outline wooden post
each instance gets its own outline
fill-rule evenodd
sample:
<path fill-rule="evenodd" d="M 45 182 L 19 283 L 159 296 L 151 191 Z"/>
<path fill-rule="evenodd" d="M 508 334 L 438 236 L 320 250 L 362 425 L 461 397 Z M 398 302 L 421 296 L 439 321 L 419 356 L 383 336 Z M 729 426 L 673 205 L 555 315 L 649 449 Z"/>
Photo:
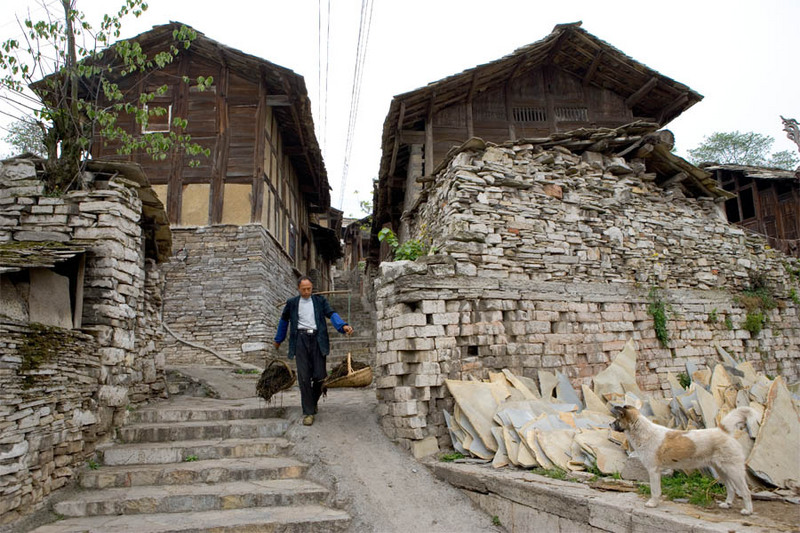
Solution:
<path fill-rule="evenodd" d="M 220 70 L 219 81 L 217 87 L 216 105 L 217 143 L 212 164 L 212 171 L 210 191 L 209 218 L 211 224 L 221 222 L 224 196 L 224 184 L 227 171 L 230 140 L 227 94 L 229 87 L 229 69 L 223 60 Z"/>
<path fill-rule="evenodd" d="M 168 211 L 171 224 L 179 224 L 182 216 L 182 188 L 183 182 L 182 178 L 183 162 L 183 156 L 179 157 L 178 151 L 174 147 L 171 153 L 171 165 L 168 180 Z M 186 118 L 188 110 L 188 105 L 189 89 L 188 84 L 178 84 L 179 89 L 176 93 L 174 116 Z M 180 59 L 179 70 L 181 76 L 184 77 L 188 75 L 189 69 L 189 54 L 182 54 Z"/>
<path fill-rule="evenodd" d="M 504 94 L 506 110 L 506 118 L 508 125 L 509 136 L 509 140 L 516 140 L 516 131 L 511 98 L 511 94 L 510 83 L 507 81 L 504 86 Z"/>
<path fill-rule="evenodd" d="M 251 217 L 251 222 L 258 223 L 262 222 L 264 187 L 264 173 L 263 168 L 265 156 L 265 148 L 266 138 L 265 134 L 266 110 L 266 105 L 267 93 L 263 70 L 259 79 L 259 95 L 256 114 L 255 127 L 255 139 L 256 147 L 254 157 L 254 162 L 252 186 Z"/>
<path fill-rule="evenodd" d="M 394 135 L 394 140 L 390 163 L 388 175 L 393 176 L 395 171 L 397 155 L 399 150 L 400 140 L 406 105 L 405 107 L 405 102 L 401 101 L 398 116 L 397 126 Z"/>
<path fill-rule="evenodd" d="M 429 104 L 425 125 L 425 145 L 424 168 L 424 175 L 428 176 L 432 175 L 434 167 L 434 153 L 433 144 L 434 140 L 433 123 L 433 97 L 432 97 Z"/>
<path fill-rule="evenodd" d="M 472 79 L 465 103 L 466 109 L 467 133 L 467 137 L 470 138 L 474 137 L 473 101 L 473 99 L 477 76 L 477 70 L 472 75 Z"/>

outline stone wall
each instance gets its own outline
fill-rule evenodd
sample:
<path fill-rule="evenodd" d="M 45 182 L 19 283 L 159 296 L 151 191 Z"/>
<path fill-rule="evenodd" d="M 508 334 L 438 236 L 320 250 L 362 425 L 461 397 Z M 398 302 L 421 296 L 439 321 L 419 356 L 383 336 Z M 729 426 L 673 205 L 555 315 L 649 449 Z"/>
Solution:
<path fill-rule="evenodd" d="M 390 436 L 406 444 L 433 436 L 443 444 L 450 443 L 441 410 L 453 410 L 444 379 L 486 378 L 489 372 L 505 368 L 537 380 L 538 369 L 564 372 L 576 386 L 590 381 L 632 337 L 636 342 L 639 355 L 637 374 L 641 389 L 660 395 L 667 391 L 666 374 L 683 372 L 688 361 L 701 367 L 717 357 L 717 345 L 769 374 L 782 374 L 791 382 L 800 378 L 800 323 L 797 294 L 800 290 L 800 264 L 766 247 L 765 241 L 725 222 L 713 200 L 685 198 L 678 189 L 665 190 L 655 185 L 643 165 L 588 152 L 578 156 L 559 146 L 545 151 L 529 145 L 460 152 L 435 178 L 410 225 L 412 235 L 433 243 L 437 253 L 413 262 L 383 263 L 376 284 L 378 360 L 376 381 L 383 427 Z M 767 319 L 758 335 L 746 329 L 747 316 L 759 312 L 743 291 L 762 285 L 777 306 L 761 311 Z M 654 300 L 665 303 L 669 341 L 665 347 L 658 339 L 648 309 Z"/>
<path fill-rule="evenodd" d="M 32 242 L 78 243 L 86 250 L 82 286 L 75 289 L 74 298 L 83 297 L 81 330 L 46 328 L 48 343 L 25 345 L 26 331 L 42 326 L 8 318 L 1 320 L 0 386 L 0 474 L 14 474 L 13 484 L 0 477 L 0 523 L 20 510 L 27 512 L 51 489 L 63 485 L 77 466 L 92 453 L 94 439 L 104 436 L 123 421 L 128 405 L 165 395 L 164 363 L 156 351 L 156 342 L 161 338 L 160 309 L 163 280 L 155 261 L 145 260 L 146 244 L 141 222 L 142 203 L 137 193 L 139 185 L 118 176 L 96 182 L 92 188 L 56 196 L 45 195 L 33 161 L 9 160 L 0 163 L 0 244 L 15 245 Z M 26 365 L 26 358 L 42 364 Z"/>
<path fill-rule="evenodd" d="M 31 510 L 52 491 L 66 485 L 94 451 L 94 446 L 104 427 L 108 428 L 113 416 L 113 409 L 99 407 L 96 397 L 101 370 L 98 343 L 91 335 L 55 328 L 29 327 L 0 324 L 0 428 L 0 524 L 6 523 Z"/>
<path fill-rule="evenodd" d="M 270 353 L 281 309 L 279 305 L 296 293 L 297 274 L 289 259 L 261 225 L 253 224 L 243 226 L 227 225 L 173 229 L 174 257 L 165 270 L 167 288 L 164 309 L 164 319 L 169 328 L 182 340 L 208 348 L 228 359 L 263 364 L 265 356 Z M 168 365 L 206 364 L 211 365 L 225 364 L 211 353 L 167 336 L 161 349 Z"/>

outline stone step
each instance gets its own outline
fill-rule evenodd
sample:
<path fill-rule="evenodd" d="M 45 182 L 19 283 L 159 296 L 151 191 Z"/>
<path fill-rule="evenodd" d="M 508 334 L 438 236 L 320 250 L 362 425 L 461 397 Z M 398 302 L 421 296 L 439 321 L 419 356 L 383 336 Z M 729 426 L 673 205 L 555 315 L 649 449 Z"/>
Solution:
<path fill-rule="evenodd" d="M 177 441 L 166 443 L 148 443 L 116 444 L 98 447 L 97 451 L 100 459 L 100 463 L 107 466 L 142 464 L 155 464 L 178 463 L 183 461 L 188 457 L 195 457 L 199 460 L 268 456 L 282 455 L 290 452 L 293 446 L 291 442 L 285 438 L 280 437 L 258 439 L 242 439 Z"/>
<path fill-rule="evenodd" d="M 302 479 L 278 479 L 272 480 L 242 481 L 211 484 L 125 487 L 81 492 L 74 498 L 57 502 L 53 508 L 55 513 L 68 517 L 107 515 L 157 513 L 175 513 L 294 505 L 321 504 L 329 491 L 318 484 Z"/>
<path fill-rule="evenodd" d="M 279 437 L 283 435 L 288 428 L 289 424 L 288 420 L 279 418 L 257 419 L 206 421 L 196 421 L 176 423 L 133 424 L 117 429 L 117 438 L 121 443 L 162 442 L 236 438 L 241 439 Z"/>
<path fill-rule="evenodd" d="M 146 485 L 173 485 L 199 483 L 222 483 L 226 482 L 298 478 L 303 477 L 309 466 L 294 459 L 283 457 L 253 457 L 251 458 L 202 460 L 177 463 L 109 466 L 101 466 L 97 469 L 84 471 L 80 477 L 80 486 L 89 489 L 101 489 L 117 487 L 130 487 Z"/>
<path fill-rule="evenodd" d="M 283 418 L 287 409 L 281 407 L 259 406 L 231 408 L 210 407 L 200 408 L 185 407 L 181 405 L 139 408 L 129 413 L 128 424 L 156 423 L 167 423 L 201 421 L 237 420 L 252 419 Z"/>
<path fill-rule="evenodd" d="M 164 513 L 144 515 L 101 516 L 66 519 L 34 529 L 32 533 L 106 533 L 112 531 L 118 533 L 177 533 L 207 531 L 213 531 L 229 533 L 248 533 L 257 531 L 289 533 L 294 532 L 304 532 L 313 533 L 346 531 L 350 525 L 350 518 L 345 512 L 318 505 L 298 505 L 300 506 L 259 507 L 221 511 L 210 511 L 186 513 Z"/>

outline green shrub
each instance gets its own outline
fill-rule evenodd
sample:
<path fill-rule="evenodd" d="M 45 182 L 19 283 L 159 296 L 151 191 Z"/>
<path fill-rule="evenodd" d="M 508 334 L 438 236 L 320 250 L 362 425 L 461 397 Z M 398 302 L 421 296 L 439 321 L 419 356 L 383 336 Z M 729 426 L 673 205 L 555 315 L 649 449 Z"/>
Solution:
<path fill-rule="evenodd" d="M 439 460 L 443 462 L 452 462 L 459 459 L 463 459 L 464 455 L 459 452 L 451 452 L 453 453 L 444 454 L 439 457 Z"/>
<path fill-rule="evenodd" d="M 724 321 L 726 329 L 730 331 L 734 329 L 734 325 L 732 320 L 730 316 L 728 316 L 730 315 L 726 316 Z"/>
<path fill-rule="evenodd" d="M 661 296 L 658 287 L 652 287 L 648 295 L 649 301 L 648 312 L 652 317 L 654 321 L 654 328 L 656 336 L 663 348 L 667 348 L 669 343 L 669 335 L 667 327 L 667 310 L 666 305 Z"/>
<path fill-rule="evenodd" d="M 763 312 L 756 311 L 748 312 L 743 328 L 751 333 L 752 336 L 757 336 L 762 330 L 766 322 L 766 317 Z"/>
<path fill-rule="evenodd" d="M 400 244 L 396 236 L 392 230 L 388 228 L 384 228 L 378 233 L 378 238 L 380 242 L 386 241 L 392 251 L 394 260 L 415 260 L 420 257 L 426 255 L 429 251 L 430 247 L 420 239 L 411 239 Z"/>

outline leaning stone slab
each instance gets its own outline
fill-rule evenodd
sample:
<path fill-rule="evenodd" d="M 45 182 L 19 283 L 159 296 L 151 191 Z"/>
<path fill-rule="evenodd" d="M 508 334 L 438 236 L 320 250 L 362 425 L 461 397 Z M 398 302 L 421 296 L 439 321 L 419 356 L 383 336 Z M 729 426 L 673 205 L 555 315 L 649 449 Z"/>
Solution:
<path fill-rule="evenodd" d="M 797 445 L 800 441 L 800 418 L 793 404 L 791 396 L 782 377 L 777 377 L 773 382 L 767 395 L 766 408 L 755 443 L 747 461 L 748 467 L 756 476 L 772 485 L 782 488 L 792 488 L 800 478 L 800 456 Z"/>
<path fill-rule="evenodd" d="M 69 287 L 69 279 L 50 270 L 37 268 L 30 270 L 29 315 L 32 322 L 68 329 L 72 329 L 73 323 Z"/>

